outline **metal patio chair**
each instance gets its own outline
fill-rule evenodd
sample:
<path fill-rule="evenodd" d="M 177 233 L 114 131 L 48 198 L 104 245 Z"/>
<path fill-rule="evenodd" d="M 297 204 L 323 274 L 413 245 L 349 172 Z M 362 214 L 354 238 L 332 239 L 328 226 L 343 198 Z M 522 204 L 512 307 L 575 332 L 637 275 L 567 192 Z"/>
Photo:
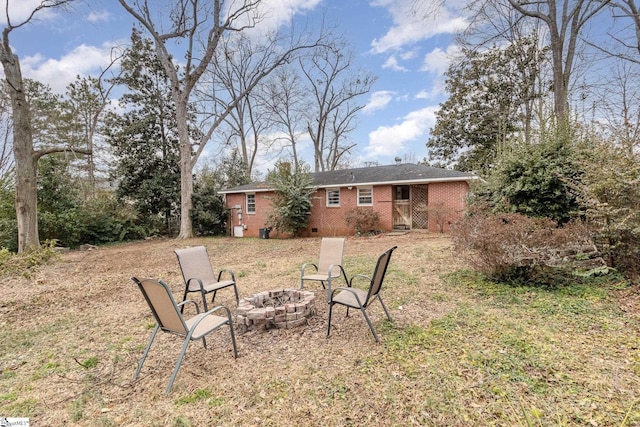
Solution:
<path fill-rule="evenodd" d="M 240 303 L 235 276 L 232 270 L 224 269 L 219 271 L 217 275 L 214 272 L 207 250 L 204 246 L 196 246 L 174 251 L 177 257 L 185 284 L 185 291 L 182 300 L 186 300 L 188 293 L 199 292 L 202 297 L 204 311 L 207 311 L 206 294 L 213 293 L 211 303 L 214 303 L 217 291 L 232 286 L 235 293 L 236 304 Z M 220 280 L 225 272 L 230 278 L 230 280 Z"/>
<path fill-rule="evenodd" d="M 177 305 L 167 284 L 160 280 L 148 279 L 138 279 L 132 276 L 131 280 L 137 284 L 149 306 L 157 322 L 132 380 L 137 379 L 158 331 L 167 332 L 184 338 L 184 343 L 167 387 L 165 393 L 169 394 L 177 375 L 190 341 L 202 339 L 205 350 L 207 348 L 205 336 L 225 325 L 229 327 L 235 359 L 238 355 L 231 314 L 227 307 L 217 306 L 208 311 L 200 313 L 197 302 L 190 300 L 186 300 Z M 191 302 L 195 305 L 197 314 L 189 319 L 184 319 L 179 307 Z M 222 310 L 225 314 L 221 316 L 213 314 Z"/>
<path fill-rule="evenodd" d="M 345 242 L 345 238 L 322 238 L 320 249 L 319 258 L 317 263 L 306 263 L 302 265 L 301 270 L 300 288 L 304 290 L 305 281 L 321 281 L 323 288 L 328 289 L 329 294 L 331 291 L 331 281 L 343 275 L 346 284 L 348 283 L 346 275 L 342 265 Z M 312 267 L 316 270 L 314 271 L 310 268 Z"/>
<path fill-rule="evenodd" d="M 380 255 L 378 259 L 372 277 L 362 274 L 353 276 L 348 283 L 348 287 L 339 287 L 332 291 L 329 296 L 329 310 L 327 332 L 327 337 L 329 337 L 331 329 L 331 322 L 333 306 L 337 304 L 347 307 L 347 317 L 349 313 L 349 308 L 356 308 L 361 311 L 373 335 L 376 342 L 379 342 L 378 337 L 368 316 L 366 310 L 374 300 L 378 300 L 382 306 L 388 320 L 391 320 L 389 313 L 381 298 L 380 293 L 387 269 L 392 253 L 398 246 L 394 246 L 389 249 Z M 355 278 L 368 280 L 368 288 L 365 290 L 353 287 L 353 283 Z"/>

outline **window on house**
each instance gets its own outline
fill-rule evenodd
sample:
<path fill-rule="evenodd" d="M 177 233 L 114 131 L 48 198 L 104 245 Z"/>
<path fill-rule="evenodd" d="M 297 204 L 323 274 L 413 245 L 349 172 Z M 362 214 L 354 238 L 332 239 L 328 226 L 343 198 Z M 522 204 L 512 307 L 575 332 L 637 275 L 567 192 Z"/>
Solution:
<path fill-rule="evenodd" d="M 255 213 L 256 211 L 256 201 L 255 194 L 246 194 L 246 212 L 249 213 Z"/>
<path fill-rule="evenodd" d="M 395 186 L 395 200 L 409 200 L 410 198 L 410 192 L 409 188 L 411 188 L 407 185 L 397 185 L 399 186 Z"/>
<path fill-rule="evenodd" d="M 340 190 L 339 188 L 337 189 L 327 189 L 326 194 L 327 195 L 326 202 L 327 206 L 332 207 L 336 207 L 340 206 Z"/>
<path fill-rule="evenodd" d="M 358 200 L 357 202 L 358 206 L 372 206 L 373 204 L 373 191 L 372 187 L 359 187 L 358 190 Z"/>

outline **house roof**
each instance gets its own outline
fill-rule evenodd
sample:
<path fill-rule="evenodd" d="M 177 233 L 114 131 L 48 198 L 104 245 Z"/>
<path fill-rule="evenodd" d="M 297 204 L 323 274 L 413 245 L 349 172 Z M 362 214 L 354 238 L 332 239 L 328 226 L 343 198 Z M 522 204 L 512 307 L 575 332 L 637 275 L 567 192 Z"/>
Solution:
<path fill-rule="evenodd" d="M 312 173 L 313 185 L 319 188 L 325 188 L 372 185 L 381 185 L 424 184 L 438 182 L 465 181 L 479 179 L 471 173 L 455 171 L 418 164 L 401 163 L 389 165 L 319 172 Z M 222 194 L 272 191 L 271 187 L 265 182 L 252 183 L 218 191 Z"/>

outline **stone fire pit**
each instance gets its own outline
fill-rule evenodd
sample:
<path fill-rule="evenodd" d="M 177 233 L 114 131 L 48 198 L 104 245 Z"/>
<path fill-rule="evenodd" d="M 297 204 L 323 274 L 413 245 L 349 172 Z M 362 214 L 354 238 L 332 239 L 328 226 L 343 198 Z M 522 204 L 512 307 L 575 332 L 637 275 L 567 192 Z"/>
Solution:
<path fill-rule="evenodd" d="M 306 323 L 307 318 L 315 314 L 315 295 L 311 292 L 298 289 L 281 289 L 264 291 L 241 299 L 237 311 L 237 325 L 246 329 L 294 328 Z"/>

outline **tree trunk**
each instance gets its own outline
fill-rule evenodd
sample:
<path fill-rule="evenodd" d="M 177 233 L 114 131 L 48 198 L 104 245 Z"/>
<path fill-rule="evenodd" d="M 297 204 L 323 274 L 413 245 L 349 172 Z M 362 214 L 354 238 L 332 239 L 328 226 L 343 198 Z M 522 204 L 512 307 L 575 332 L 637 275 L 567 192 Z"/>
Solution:
<path fill-rule="evenodd" d="M 559 123 L 564 123 L 567 113 L 568 102 L 567 77 L 571 71 L 566 69 L 564 62 L 564 41 L 558 32 L 558 29 L 552 25 L 550 38 L 551 40 L 553 79 L 554 111 Z M 572 60 L 567 59 L 568 64 L 572 62 Z"/>
<path fill-rule="evenodd" d="M 187 147 L 182 142 L 180 148 L 181 156 L 180 162 L 181 180 L 181 211 L 180 232 L 179 237 L 184 239 L 193 237 L 193 232 L 191 215 L 192 207 L 193 181 L 192 175 L 191 158 L 190 159 L 191 148 L 190 143 Z M 189 156 L 186 155 L 188 150 Z"/>
<path fill-rule="evenodd" d="M 193 231 L 191 213 L 193 204 L 192 200 L 193 188 L 193 150 L 189 134 L 187 120 L 187 104 L 186 100 L 181 100 L 178 95 L 173 97 L 176 102 L 176 115 L 180 148 L 180 164 L 181 186 L 181 217 L 179 238 L 185 239 L 193 237 Z"/>
<path fill-rule="evenodd" d="M 30 120 L 29 106 L 27 102 L 23 86 L 23 81 L 18 57 L 10 49 L 8 41 L 8 33 L 5 32 L 3 42 L 0 48 L 0 60 L 3 66 L 8 90 L 12 105 L 13 127 L 13 147 L 16 176 L 16 209 L 18 232 L 18 251 L 22 252 L 34 247 L 39 247 L 39 239 L 37 217 L 37 160 L 33 148 L 33 138 Z"/>

